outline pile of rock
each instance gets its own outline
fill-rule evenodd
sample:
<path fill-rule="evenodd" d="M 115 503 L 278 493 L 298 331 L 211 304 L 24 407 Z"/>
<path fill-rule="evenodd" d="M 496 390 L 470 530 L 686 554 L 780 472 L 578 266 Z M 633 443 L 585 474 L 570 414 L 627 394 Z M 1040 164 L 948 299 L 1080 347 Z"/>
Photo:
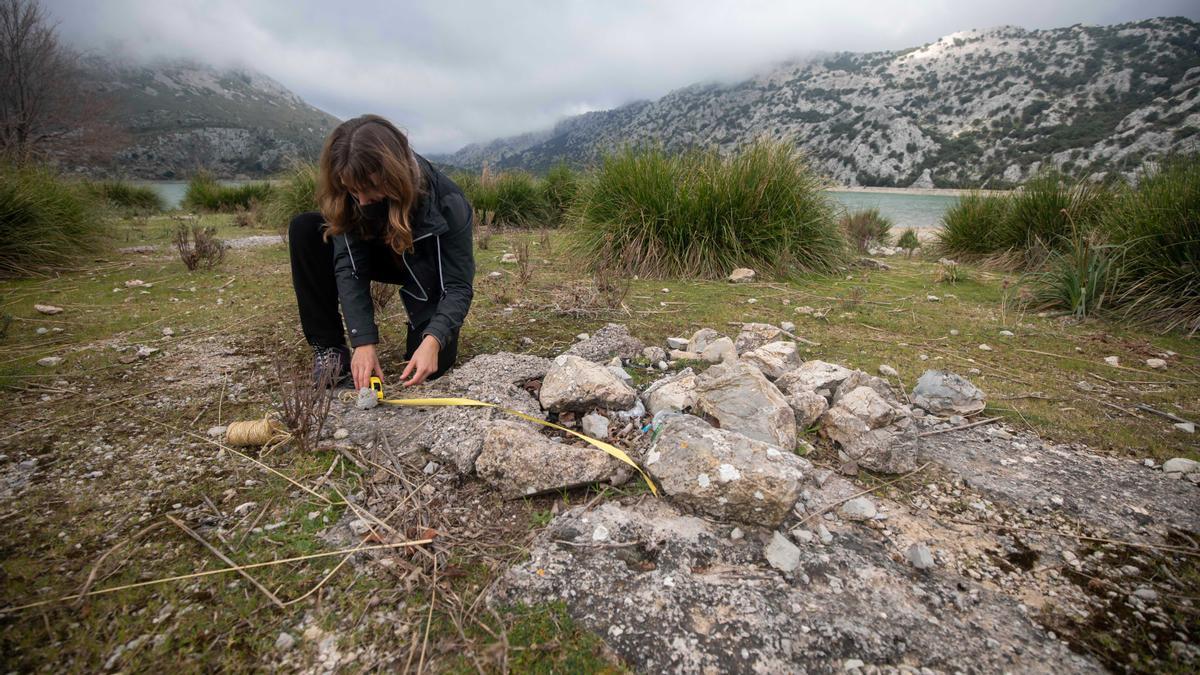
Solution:
<path fill-rule="evenodd" d="M 735 335 L 702 328 L 688 338 L 669 338 L 664 346 L 646 346 L 620 325 L 610 324 L 580 339 L 556 359 L 503 353 L 478 356 L 433 385 L 446 395 L 477 399 L 577 430 L 601 440 L 624 442 L 668 498 L 685 509 L 719 519 L 768 527 L 778 527 L 796 503 L 812 464 L 802 457 L 813 449 L 801 436 L 814 428 L 835 446 L 844 471 L 908 472 L 916 467 L 919 425 L 931 423 L 924 413 L 967 415 L 983 410 L 983 393 L 956 375 L 928 371 L 912 394 L 918 410 L 900 400 L 889 382 L 861 371 L 818 360 L 801 361 L 800 337 L 771 324 L 747 323 Z M 497 409 L 447 407 L 422 412 L 429 431 L 406 441 L 463 474 L 475 473 L 508 496 L 530 495 L 599 482 L 618 484 L 632 475 L 631 468 L 576 439 L 552 436 Z M 655 373 L 682 359 L 695 364 L 662 376 L 640 391 L 632 385 L 629 366 Z"/>

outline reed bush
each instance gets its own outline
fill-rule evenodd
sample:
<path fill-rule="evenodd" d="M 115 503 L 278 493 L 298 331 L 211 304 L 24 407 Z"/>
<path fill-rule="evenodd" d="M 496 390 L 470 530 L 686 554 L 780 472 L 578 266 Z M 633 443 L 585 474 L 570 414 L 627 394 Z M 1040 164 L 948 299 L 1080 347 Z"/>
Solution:
<path fill-rule="evenodd" d="M 904 230 L 899 239 L 897 245 L 901 248 L 906 250 L 908 258 L 912 256 L 914 250 L 922 246 L 914 229 L 909 228 Z"/>
<path fill-rule="evenodd" d="M 822 182 L 789 145 L 759 141 L 726 158 L 712 150 L 670 156 L 660 148 L 626 150 L 605 157 L 597 170 L 580 184 L 579 193 L 569 209 L 568 222 L 575 231 L 570 250 L 593 271 L 602 269 L 648 277 L 684 277 L 721 278 L 737 267 L 749 267 L 783 276 L 806 271 L 829 272 L 846 259 L 845 240 L 837 225 L 836 209 L 822 190 Z"/>
<path fill-rule="evenodd" d="M 122 212 L 140 214 L 158 213 L 166 209 L 166 204 L 162 197 L 153 189 L 147 186 L 141 186 L 118 180 L 108 180 L 106 181 L 89 181 L 84 183 L 84 188 L 98 200 Z"/>
<path fill-rule="evenodd" d="M 559 163 L 550 169 L 541 182 L 542 198 L 547 210 L 547 214 L 550 224 L 560 225 L 568 209 L 578 190 L 579 177 L 566 163 Z"/>
<path fill-rule="evenodd" d="M 1000 251 L 1002 247 L 999 240 L 1009 206 L 1009 198 L 1005 195 L 995 195 L 978 192 L 970 192 L 960 196 L 956 203 L 947 210 L 942 219 L 942 227 L 937 231 L 934 249 L 940 254 L 957 257 L 974 258 Z"/>
<path fill-rule="evenodd" d="M 963 195 L 943 216 L 943 227 L 938 231 L 936 248 L 939 254 L 967 258 L 993 257 L 1023 268 L 1036 267 L 1052 253 L 1064 251 L 1072 245 L 1072 229 L 1080 226 L 1085 232 L 1094 228 L 1113 197 L 1113 186 L 1103 184 L 1070 180 L 1054 172 L 1047 172 L 1037 176 L 1015 191 L 1006 194 L 992 195 L 974 192 Z"/>
<path fill-rule="evenodd" d="M 0 164 L 0 276 L 11 277 L 28 275 L 69 266 L 79 258 L 93 253 L 101 246 L 109 231 L 108 224 L 102 213 L 104 208 L 92 192 L 79 184 L 66 181 L 50 170 L 31 166 L 17 168 Z"/>
<path fill-rule="evenodd" d="M 298 163 L 282 175 L 273 187 L 270 198 L 266 201 L 261 212 L 261 223 L 274 229 L 284 235 L 293 217 L 301 213 L 319 210 L 316 195 L 318 168 L 315 163 Z"/>
<path fill-rule="evenodd" d="M 890 232 L 892 225 L 892 221 L 881 214 L 877 208 L 872 208 L 847 213 L 841 218 L 840 225 L 850 242 L 861 253 L 865 253 L 874 245 L 888 245 L 890 241 Z"/>
<path fill-rule="evenodd" d="M 548 215 L 543 193 L 533 175 L 523 172 L 512 171 L 498 174 L 491 187 L 494 193 L 495 218 L 503 224 L 520 227 L 528 227 L 545 224 Z"/>
<path fill-rule="evenodd" d="M 1099 232 L 1075 232 L 1065 249 L 1052 252 L 1043 269 L 1033 272 L 1029 281 L 1032 303 L 1039 309 L 1058 309 L 1066 311 L 1078 318 L 1095 316 L 1105 309 L 1106 302 L 1117 283 L 1121 271 L 1115 260 L 1119 259 L 1120 248 L 1102 242 Z"/>
<path fill-rule="evenodd" d="M 1157 170 L 1146 173 L 1135 187 L 1118 192 L 1100 218 L 1100 229 L 1110 242 L 1120 247 L 1120 277 L 1111 299 L 1121 316 L 1138 321 L 1154 323 L 1168 330 L 1181 329 L 1193 334 L 1200 332 L 1200 156 L 1170 158 Z"/>
<path fill-rule="evenodd" d="M 272 193 L 272 186 L 265 182 L 252 182 L 234 186 L 222 185 L 208 172 L 202 171 L 195 174 L 190 180 L 181 206 L 186 209 L 203 212 L 233 212 L 238 206 L 248 210 L 254 207 L 256 202 L 260 204 L 268 202 Z"/>

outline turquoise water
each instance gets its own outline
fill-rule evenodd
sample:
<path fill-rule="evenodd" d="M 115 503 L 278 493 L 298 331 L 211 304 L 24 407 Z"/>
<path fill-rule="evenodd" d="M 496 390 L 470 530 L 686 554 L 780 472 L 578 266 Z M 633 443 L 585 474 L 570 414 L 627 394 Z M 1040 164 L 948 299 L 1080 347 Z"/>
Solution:
<path fill-rule="evenodd" d="M 941 226 L 941 217 L 950 206 L 958 199 L 954 196 L 940 195 L 828 191 L 829 195 L 848 209 L 855 210 L 878 208 L 882 215 L 892 220 L 895 232 L 909 227 L 916 228 L 936 228 Z"/>
<path fill-rule="evenodd" d="M 829 195 L 849 210 L 878 208 L 882 214 L 892 220 L 896 228 L 929 228 L 940 227 L 940 219 L 947 208 L 955 202 L 956 197 L 940 195 L 880 193 L 829 191 Z M 148 181 L 141 183 L 156 190 L 167 203 L 169 209 L 178 207 L 186 193 L 187 181 Z M 222 181 L 223 184 L 234 185 L 243 184 L 238 181 Z"/>
<path fill-rule="evenodd" d="M 168 209 L 174 209 L 179 207 L 186 193 L 188 181 L 136 181 L 135 184 L 152 188 L 162 197 L 166 204 Z M 229 186 L 238 186 L 257 181 L 220 180 L 219 184 Z"/>

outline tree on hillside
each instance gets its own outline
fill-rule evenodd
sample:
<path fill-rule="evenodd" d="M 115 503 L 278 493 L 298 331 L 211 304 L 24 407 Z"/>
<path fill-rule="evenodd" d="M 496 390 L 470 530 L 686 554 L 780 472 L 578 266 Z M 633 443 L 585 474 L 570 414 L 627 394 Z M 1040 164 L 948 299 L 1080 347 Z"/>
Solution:
<path fill-rule="evenodd" d="M 56 29 L 37 0 L 0 0 L 0 157 L 20 163 L 53 158 L 68 153 L 104 154 L 116 148 L 117 136 L 103 113 L 106 105 L 106 98 L 85 90 L 77 53 L 60 43 Z"/>

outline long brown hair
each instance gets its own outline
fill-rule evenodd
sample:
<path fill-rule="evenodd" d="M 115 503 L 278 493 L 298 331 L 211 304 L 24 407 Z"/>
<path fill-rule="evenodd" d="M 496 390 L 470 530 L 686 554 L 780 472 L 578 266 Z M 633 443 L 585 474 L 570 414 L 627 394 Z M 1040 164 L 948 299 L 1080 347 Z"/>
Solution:
<path fill-rule="evenodd" d="M 412 211 L 423 189 L 420 168 L 406 136 L 390 122 L 380 116 L 368 114 L 343 122 L 327 138 L 320 157 L 317 198 L 321 213 L 329 226 L 326 235 L 336 235 L 357 230 L 360 221 L 358 207 L 347 188 L 374 188 L 388 198 L 388 214 L 384 240 L 398 255 L 412 248 Z"/>

